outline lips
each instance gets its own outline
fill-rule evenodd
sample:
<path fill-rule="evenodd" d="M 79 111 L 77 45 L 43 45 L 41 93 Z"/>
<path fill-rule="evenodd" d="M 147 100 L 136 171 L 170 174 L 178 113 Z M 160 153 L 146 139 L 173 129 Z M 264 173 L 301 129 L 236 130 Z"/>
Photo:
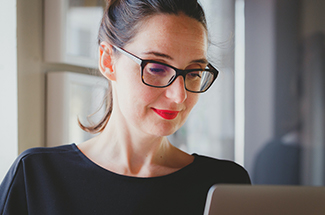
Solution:
<path fill-rule="evenodd" d="M 179 111 L 164 110 L 152 108 L 157 114 L 163 118 L 168 120 L 172 120 L 172 119 L 176 118 L 179 112 Z"/>

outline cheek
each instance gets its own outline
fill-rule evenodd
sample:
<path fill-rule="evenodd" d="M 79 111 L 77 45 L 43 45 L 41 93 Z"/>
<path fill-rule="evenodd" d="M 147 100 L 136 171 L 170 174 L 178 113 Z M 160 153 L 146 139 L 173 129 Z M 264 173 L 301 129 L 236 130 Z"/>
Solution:
<path fill-rule="evenodd" d="M 157 97 L 152 88 L 143 84 L 141 80 L 140 72 L 137 71 L 137 68 L 132 68 L 133 70 L 128 69 L 123 71 L 121 68 L 119 71 L 115 84 L 117 95 L 118 104 L 120 109 L 126 114 L 130 117 L 141 118 L 146 112 L 148 108 L 148 105 L 152 103 Z"/>
<path fill-rule="evenodd" d="M 116 77 L 115 84 L 118 94 L 118 98 L 121 99 L 125 99 L 125 97 L 129 97 L 133 98 L 138 93 L 136 93 L 141 86 L 140 87 L 141 81 L 140 72 L 138 72 L 140 66 L 136 65 L 133 66 L 132 62 L 128 65 L 120 63 L 118 65 L 116 68 Z"/>
<path fill-rule="evenodd" d="M 189 93 L 188 92 L 188 97 L 186 101 L 186 110 L 183 115 L 183 117 L 182 115 L 184 121 L 186 120 L 189 114 L 198 101 L 199 97 L 199 94 Z"/>
<path fill-rule="evenodd" d="M 187 102 L 187 106 L 189 110 L 190 112 L 194 106 L 195 106 L 199 99 L 200 94 L 194 93 L 189 92 L 188 95 Z"/>

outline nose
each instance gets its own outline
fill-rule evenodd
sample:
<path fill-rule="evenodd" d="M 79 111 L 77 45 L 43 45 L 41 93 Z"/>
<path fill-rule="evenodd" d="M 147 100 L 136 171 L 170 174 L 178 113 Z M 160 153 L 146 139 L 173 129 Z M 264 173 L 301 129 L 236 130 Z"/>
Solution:
<path fill-rule="evenodd" d="M 184 78 L 182 76 L 178 76 L 170 86 L 166 87 L 166 97 L 174 101 L 175 103 L 180 104 L 184 102 L 186 100 L 187 96 L 187 92 L 185 88 Z"/>

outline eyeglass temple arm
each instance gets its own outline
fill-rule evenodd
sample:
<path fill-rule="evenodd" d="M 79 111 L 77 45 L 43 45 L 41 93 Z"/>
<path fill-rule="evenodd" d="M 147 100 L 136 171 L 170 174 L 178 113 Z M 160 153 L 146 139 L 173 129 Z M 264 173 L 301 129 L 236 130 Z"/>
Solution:
<path fill-rule="evenodd" d="M 114 48 L 120 52 L 128 56 L 129 57 L 138 64 L 141 65 L 142 61 L 142 60 L 130 53 L 118 47 L 113 45 Z"/>
<path fill-rule="evenodd" d="M 120 52 L 128 56 L 129 57 L 138 64 L 141 65 L 142 61 L 142 60 L 130 53 L 114 45 L 113 46 L 114 48 Z M 107 53 L 105 49 L 101 46 L 98 46 L 106 53 Z"/>

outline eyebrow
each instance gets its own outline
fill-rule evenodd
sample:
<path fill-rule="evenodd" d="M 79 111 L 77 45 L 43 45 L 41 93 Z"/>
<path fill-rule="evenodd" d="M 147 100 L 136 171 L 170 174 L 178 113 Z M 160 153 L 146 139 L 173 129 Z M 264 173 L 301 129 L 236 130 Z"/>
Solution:
<path fill-rule="evenodd" d="M 199 59 L 191 61 L 191 63 L 195 63 L 208 64 L 209 63 L 207 59 L 203 58 L 201 59 Z"/>
<path fill-rule="evenodd" d="M 165 54 L 158 52 L 152 51 L 148 51 L 150 52 L 145 52 L 142 54 L 153 55 L 159 57 L 166 58 L 164 59 L 175 60 L 172 57 L 166 54 Z M 208 60 L 204 58 L 202 58 L 200 59 L 193 60 L 189 63 L 195 63 L 208 64 Z"/>
<path fill-rule="evenodd" d="M 170 56 L 169 55 L 158 52 L 152 51 L 148 51 L 150 52 L 145 52 L 142 54 L 153 55 L 159 57 L 165 58 L 171 60 L 172 60 L 174 59 Z"/>

